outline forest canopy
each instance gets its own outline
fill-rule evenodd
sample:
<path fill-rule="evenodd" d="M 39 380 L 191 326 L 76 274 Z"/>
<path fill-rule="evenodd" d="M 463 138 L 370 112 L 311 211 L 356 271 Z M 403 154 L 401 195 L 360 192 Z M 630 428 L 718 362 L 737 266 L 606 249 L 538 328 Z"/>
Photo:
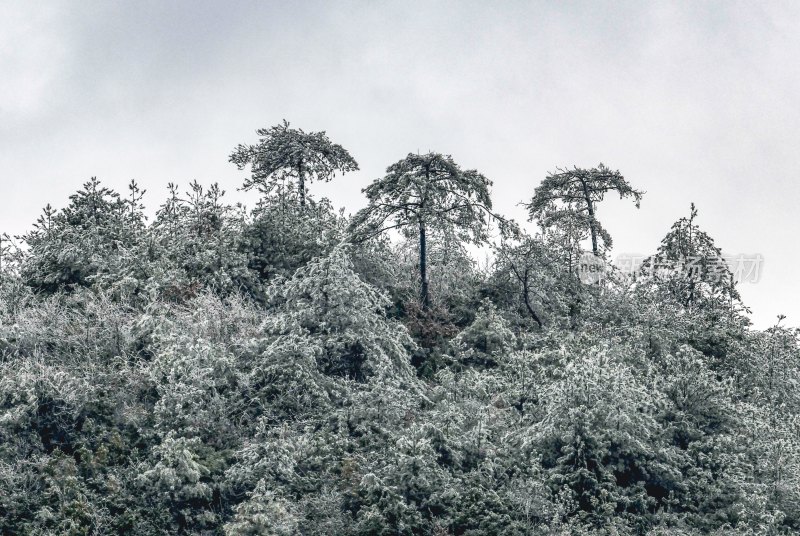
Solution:
<path fill-rule="evenodd" d="M 151 222 L 146 216 L 144 191 L 134 182 L 118 193 L 92 177 L 58 209 L 48 204 L 23 237 L 0 236 L 0 534 L 496 535 L 605 534 L 609 535 L 792 534 L 800 532 L 800 331 L 786 326 L 782 317 L 766 331 L 752 328 L 734 278 L 695 206 L 675 223 L 637 272 L 624 273 L 609 262 L 613 239 L 601 223 L 605 193 L 642 201 L 635 179 L 602 164 L 593 169 L 557 168 L 532 191 L 520 194 L 531 215 L 528 229 L 494 211 L 489 178 L 441 153 L 409 154 L 388 167 L 385 175 L 364 188 L 364 207 L 351 217 L 314 193 L 314 186 L 358 169 L 356 158 L 322 132 L 306 132 L 284 123 L 257 131 L 259 142 L 235 147 L 229 161 L 249 174 L 240 186 L 258 197 L 253 209 L 228 203 L 221 185 L 170 185 Z M 480 266 L 468 252 L 470 243 L 492 248 L 492 263 Z M 603 277 L 587 279 L 581 269 L 588 254 L 603 268 Z"/>

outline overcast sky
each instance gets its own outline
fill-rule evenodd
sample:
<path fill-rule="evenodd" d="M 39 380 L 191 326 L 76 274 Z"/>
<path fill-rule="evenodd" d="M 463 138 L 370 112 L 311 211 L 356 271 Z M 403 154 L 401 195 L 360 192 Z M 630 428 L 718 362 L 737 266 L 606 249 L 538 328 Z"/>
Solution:
<path fill-rule="evenodd" d="M 219 182 L 234 199 L 254 204 L 251 195 L 235 192 L 245 175 L 226 161 L 235 144 L 256 141 L 255 130 L 287 119 L 304 130 L 324 130 L 358 159 L 362 170 L 311 190 L 352 212 L 365 204 L 360 190 L 406 153 L 431 150 L 451 154 L 464 168 L 476 168 L 494 181 L 493 195 L 498 211 L 525 220 L 519 201 L 529 199 L 540 180 L 557 166 L 594 166 L 601 162 L 621 171 L 634 186 L 647 192 L 638 212 L 632 203 L 609 200 L 599 208 L 599 217 L 615 239 L 614 253 L 651 254 L 676 218 L 686 215 L 691 201 L 699 207 L 699 223 L 728 254 L 761 254 L 765 258 L 759 283 L 743 283 L 740 289 L 758 327 L 768 326 L 782 312 L 791 324 L 800 325 L 798 226 L 800 219 L 800 2 L 605 2 L 295 2 L 36 2 L 0 1 L 0 231 L 19 233 L 28 229 L 46 202 L 58 207 L 92 175 L 120 191 L 133 177 L 149 190 L 146 199 L 152 209 L 164 200 L 167 182 Z"/>

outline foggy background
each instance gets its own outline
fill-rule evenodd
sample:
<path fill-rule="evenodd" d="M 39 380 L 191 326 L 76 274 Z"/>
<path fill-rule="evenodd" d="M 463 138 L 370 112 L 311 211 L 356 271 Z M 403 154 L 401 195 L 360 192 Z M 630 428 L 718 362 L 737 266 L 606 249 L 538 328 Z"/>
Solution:
<path fill-rule="evenodd" d="M 253 205 L 257 194 L 236 192 L 245 174 L 226 161 L 235 144 L 256 142 L 255 129 L 287 121 L 304 130 L 324 130 L 356 158 L 362 170 L 310 188 L 353 213 L 366 204 L 360 190 L 409 152 L 430 150 L 450 154 L 463 168 L 476 168 L 493 181 L 495 209 L 524 223 L 527 215 L 518 202 L 529 200 L 542 177 L 558 166 L 592 167 L 601 162 L 621 171 L 634 187 L 646 191 L 641 210 L 609 196 L 597 213 L 616 241 L 611 255 L 653 253 L 673 222 L 688 213 L 691 201 L 699 208 L 698 222 L 727 254 L 761 254 L 764 258 L 760 282 L 739 285 L 757 327 L 767 327 L 783 312 L 791 325 L 800 325 L 798 266 L 800 96 L 800 3 L 642 3 L 554 2 L 550 3 L 380 2 L 43 2 L 0 2 L 0 231 L 15 235 L 28 230 L 46 202 L 60 208 L 91 175 L 120 192 L 132 178 L 149 191 L 144 200 L 151 214 L 166 197 L 166 183 L 219 182 L 231 200 Z"/>

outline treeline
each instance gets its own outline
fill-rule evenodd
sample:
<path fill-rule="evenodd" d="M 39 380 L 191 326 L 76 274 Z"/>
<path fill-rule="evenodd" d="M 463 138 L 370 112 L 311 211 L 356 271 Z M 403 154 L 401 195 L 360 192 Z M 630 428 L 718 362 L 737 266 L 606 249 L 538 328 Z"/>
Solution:
<path fill-rule="evenodd" d="M 118 194 L 92 178 L 59 211 L 48 205 L 26 236 L 0 239 L 0 534 L 198 534 L 308 535 L 793 534 L 800 530 L 800 334 L 779 322 L 763 332 L 751 328 L 733 276 L 712 238 L 698 227 L 696 209 L 677 221 L 637 273 L 621 273 L 608 262 L 612 239 L 598 217 L 606 193 L 630 199 L 638 206 L 643 194 L 611 167 L 556 169 L 524 200 L 535 234 L 493 210 L 489 179 L 442 154 L 408 154 L 365 189 L 366 207 L 351 217 L 313 195 L 313 185 L 359 169 L 354 157 L 321 132 L 304 132 L 285 123 L 259 131 L 256 143 L 235 148 L 229 160 L 249 175 L 241 188 L 255 191 L 259 201 L 252 210 L 228 204 L 219 185 L 169 186 L 166 200 L 148 222 L 139 185 Z M 472 243 L 493 249 L 491 265 L 477 265 L 466 249 Z M 586 258 L 605 268 L 602 277 L 585 277 Z"/>

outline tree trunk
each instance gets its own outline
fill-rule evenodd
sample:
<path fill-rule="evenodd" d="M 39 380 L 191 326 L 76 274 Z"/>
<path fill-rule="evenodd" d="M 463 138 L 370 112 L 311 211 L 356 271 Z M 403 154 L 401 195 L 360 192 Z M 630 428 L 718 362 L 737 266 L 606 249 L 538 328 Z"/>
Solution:
<path fill-rule="evenodd" d="M 299 187 L 300 203 L 301 207 L 305 207 L 305 179 L 302 167 L 302 161 L 298 165 L 298 183 Z"/>
<path fill-rule="evenodd" d="M 526 269 L 522 283 L 523 281 L 523 293 L 524 303 L 528 311 L 532 317 L 534 321 L 538 324 L 539 328 L 543 328 L 543 323 L 532 307 L 529 300 L 528 272 Z"/>
<path fill-rule="evenodd" d="M 588 209 L 590 220 L 590 226 L 592 245 L 592 251 L 595 257 L 599 257 L 597 234 L 595 224 L 594 213 L 593 208 L 591 202 L 589 202 Z"/>
<path fill-rule="evenodd" d="M 592 251 L 595 256 L 599 256 L 599 252 L 597 234 L 595 223 L 595 217 L 593 204 L 589 193 L 587 183 L 583 180 L 581 180 L 582 187 L 587 205 L 587 209 L 590 221 L 590 229 L 592 244 Z"/>
<path fill-rule="evenodd" d="M 430 305 L 429 294 L 429 286 L 427 274 L 427 255 L 426 232 L 425 225 L 421 222 L 419 224 L 419 265 L 421 282 L 420 297 L 423 309 L 428 310 Z"/>

